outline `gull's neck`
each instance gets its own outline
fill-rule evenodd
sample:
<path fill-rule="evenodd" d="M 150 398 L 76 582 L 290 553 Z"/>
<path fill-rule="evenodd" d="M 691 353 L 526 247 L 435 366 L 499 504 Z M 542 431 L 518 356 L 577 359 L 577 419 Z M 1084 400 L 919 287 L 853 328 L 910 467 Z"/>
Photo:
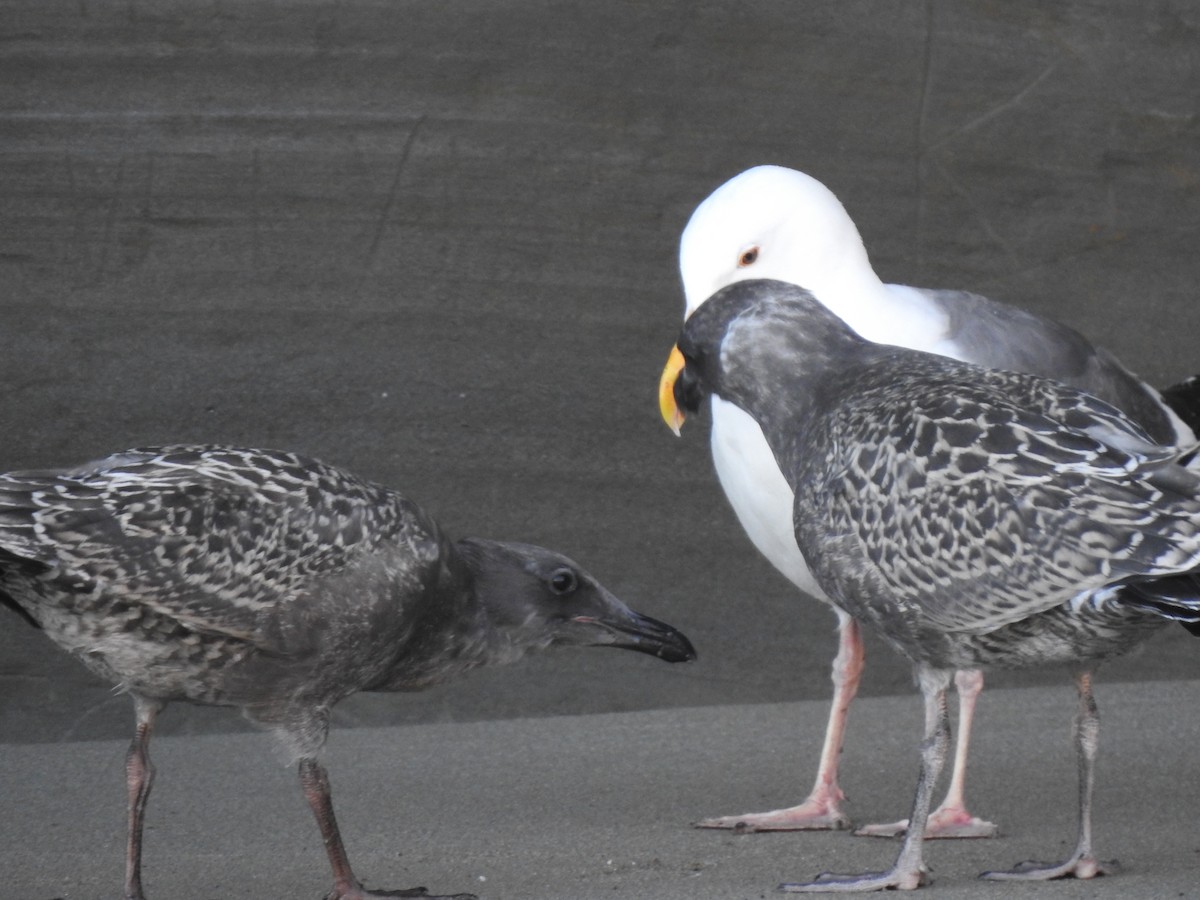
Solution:
<path fill-rule="evenodd" d="M 907 286 L 884 284 L 867 261 L 864 252 L 860 260 L 830 270 L 810 288 L 821 303 L 849 325 L 856 332 L 869 341 L 921 350 L 931 350 L 944 340 L 949 322 L 946 314 L 922 291 Z"/>

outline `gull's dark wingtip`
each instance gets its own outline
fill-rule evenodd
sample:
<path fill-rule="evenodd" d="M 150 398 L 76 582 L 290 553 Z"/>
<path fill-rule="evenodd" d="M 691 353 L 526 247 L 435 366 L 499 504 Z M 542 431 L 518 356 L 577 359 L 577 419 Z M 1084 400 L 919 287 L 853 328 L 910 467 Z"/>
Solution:
<path fill-rule="evenodd" d="M 1171 409 L 1181 419 L 1195 432 L 1200 434 L 1200 374 L 1190 377 L 1161 391 L 1162 399 Z"/>

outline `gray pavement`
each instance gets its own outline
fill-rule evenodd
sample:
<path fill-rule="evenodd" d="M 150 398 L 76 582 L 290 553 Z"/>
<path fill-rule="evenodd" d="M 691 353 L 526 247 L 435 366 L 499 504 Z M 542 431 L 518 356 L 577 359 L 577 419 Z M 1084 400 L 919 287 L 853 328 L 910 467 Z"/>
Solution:
<path fill-rule="evenodd" d="M 810 702 L 673 709 L 587 716 L 347 729 L 332 734 L 328 756 L 335 801 L 352 862 L 368 886 L 474 892 L 486 900 L 752 900 L 773 896 L 777 882 L 811 878 L 821 870 L 855 871 L 888 865 L 898 848 L 895 842 L 825 833 L 738 836 L 688 827 L 696 818 L 800 798 L 820 739 L 824 704 Z M 1075 845 L 1075 765 L 1069 737 L 1075 702 L 1072 686 L 997 690 L 984 695 L 970 794 L 975 809 L 1002 825 L 1001 838 L 933 843 L 927 848 L 934 879 L 929 895 L 960 898 L 1168 898 L 1200 895 L 1194 811 L 1200 801 L 1200 783 L 1192 776 L 1197 729 L 1192 715 L 1200 682 L 1180 682 L 1097 686 L 1102 724 L 1095 823 L 1096 851 L 1123 864 L 1122 875 L 1085 882 L 1003 885 L 978 881 L 977 873 L 1028 858 L 1062 858 Z M 145 880 L 148 897 L 164 900 L 321 897 L 330 882 L 319 837 L 292 772 L 276 764 L 266 735 L 206 735 L 158 740 L 153 751 L 159 773 L 147 820 Z M 8 747 L 0 772 L 0 795 L 17 815 L 0 815 L 0 847 L 4 847 L 3 897 L 24 900 L 89 900 L 119 896 L 122 873 L 124 813 L 123 743 L 104 741 Z M 853 816 L 889 820 L 906 812 L 915 780 L 921 712 L 917 697 L 862 701 L 853 715 L 843 768 Z"/>
<path fill-rule="evenodd" d="M 353 698 L 338 709 L 334 777 L 340 796 L 363 795 L 350 847 L 373 882 L 394 875 L 461 890 L 460 872 L 494 874 L 502 896 L 742 896 L 825 866 L 824 848 L 888 855 L 837 836 L 738 840 L 674 829 L 689 817 L 791 800 L 793 777 L 808 778 L 828 685 L 833 617 L 797 595 L 749 548 L 712 478 L 703 422 L 676 441 L 657 420 L 653 388 L 683 307 L 674 265 L 677 236 L 694 205 L 731 174 L 764 161 L 801 168 L 828 183 L 849 207 L 885 280 L 976 290 L 1071 322 L 1159 385 L 1199 371 L 1200 109 L 1200 13 L 1189 3 L 813 0 L 803 3 L 344 2 L 0 0 L 0 416 L 0 468 L 72 463 L 133 445 L 186 439 L 299 449 L 407 491 L 454 533 L 537 541 L 573 555 L 632 605 L 685 629 L 702 653 L 697 664 L 670 667 L 617 652 L 557 653 L 415 696 Z M 129 704 L 0 609 L 0 803 L 29 812 L 3 827 L 40 830 L 3 844 L 26 879 L 49 874 L 73 896 L 111 896 L 120 813 L 83 773 L 106 778 L 130 728 Z M 288 802 L 289 779 L 254 761 L 250 771 L 181 765 L 188 778 L 165 779 L 151 841 L 180 841 L 190 862 L 147 864 L 160 900 L 232 856 L 241 879 L 215 891 L 282 897 L 324 882 L 322 866 L 290 867 L 288 853 L 314 836 L 298 801 L 226 838 L 224 817 Z M 463 739 L 527 752 L 595 755 L 594 775 L 559 771 L 565 804 L 522 787 L 516 810 L 499 796 L 471 833 L 467 767 L 419 818 L 454 848 L 452 866 L 431 846 L 397 868 L 387 802 L 350 780 L 397 759 L 380 748 Z M 1181 877 L 1200 868 L 1171 818 L 1189 809 L 1188 715 L 1146 727 L 1145 743 L 1108 745 L 1105 778 L 1127 777 L 1128 841 Z M 1072 794 L 1012 789 L 1046 753 L 1018 712 L 1001 733 L 987 699 L 977 731 L 1020 750 L 976 763 L 999 800 L 1023 801 L 1003 823 L 1024 843 L 1053 815 L 1053 840 L 1070 831 Z M 1186 697 L 1198 645 L 1172 628 L 1141 654 L 1104 671 L 1143 706 L 1157 696 Z M 164 745 L 183 759 L 261 744 L 227 712 L 174 706 L 163 719 L 164 734 L 209 736 Z M 863 690 L 880 721 L 913 703 L 907 665 L 872 638 Z M 883 785 L 897 777 L 889 742 L 913 737 L 907 712 L 898 731 L 857 730 L 847 750 Z M 1037 850 L 1023 844 L 937 849 L 954 877 Z M 645 766 L 638 791 L 615 792 L 613 727 L 650 736 L 629 745 Z M 54 787 L 50 820 L 10 798 L 20 768 Z M 1062 682 L 1053 672 L 993 675 L 997 698 L 1042 697 L 1019 687 Z M 226 794 L 241 800 L 259 779 L 275 779 L 246 805 L 190 777 L 249 779 Z M 1032 887 L 1028 893 L 1094 897 L 1104 886 Z M 768 704 L 797 702 L 806 730 Z M 45 843 L 71 819 L 80 828 L 66 844 Z M 189 792 L 169 819 L 170 791 Z M 557 848 L 587 853 L 561 866 Z M 1157 878 L 1147 863 L 1126 878 Z M 294 886 L 267 887 L 283 871 Z"/>

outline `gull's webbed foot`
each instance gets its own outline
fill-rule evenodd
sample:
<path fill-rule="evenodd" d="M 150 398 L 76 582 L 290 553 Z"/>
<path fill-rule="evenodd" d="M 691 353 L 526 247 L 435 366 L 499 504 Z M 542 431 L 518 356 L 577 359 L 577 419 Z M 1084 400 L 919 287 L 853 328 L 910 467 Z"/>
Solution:
<path fill-rule="evenodd" d="M 779 891 L 790 893 L 836 893 L 869 892 L 887 890 L 914 890 L 929 883 L 927 872 L 923 868 L 914 870 L 894 868 L 884 873 L 866 873 L 859 875 L 845 875 L 829 873 L 822 873 L 815 881 L 806 883 L 784 883 L 779 885 Z"/>
<path fill-rule="evenodd" d="M 1090 854 L 1084 855 L 1077 854 L 1064 862 L 1058 864 L 1034 861 L 1026 861 L 1018 864 L 1009 870 L 983 872 L 980 877 L 984 879 L 1011 881 L 1026 880 L 1035 881 L 1067 878 L 1090 879 L 1098 876 L 1117 874 L 1120 870 L 1120 864 L 1115 861 L 1100 861 Z"/>
<path fill-rule="evenodd" d="M 925 839 L 952 839 L 989 838 L 997 835 L 999 829 L 994 823 L 975 817 L 962 807 L 941 807 L 929 816 Z M 907 831 L 908 820 L 904 819 L 893 823 L 868 825 L 860 827 L 853 832 L 855 836 L 886 837 L 899 837 Z"/>
<path fill-rule="evenodd" d="M 707 818 L 695 823 L 697 828 L 728 829 L 743 833 L 771 831 L 828 830 L 844 830 L 850 827 L 850 819 L 841 806 L 843 798 L 840 791 L 814 794 L 797 806 L 767 812 Z"/>

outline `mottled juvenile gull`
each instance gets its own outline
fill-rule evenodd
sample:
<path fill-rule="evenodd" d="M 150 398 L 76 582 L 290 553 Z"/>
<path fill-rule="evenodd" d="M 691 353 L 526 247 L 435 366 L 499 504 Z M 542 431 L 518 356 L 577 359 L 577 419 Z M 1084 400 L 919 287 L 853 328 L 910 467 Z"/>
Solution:
<path fill-rule="evenodd" d="M 1043 375 L 1079 387 L 1121 408 L 1160 441 L 1187 445 L 1194 435 L 1164 404 L 1155 390 L 1128 372 L 1112 355 L 1061 324 L 968 292 L 926 289 L 883 283 L 873 270 L 857 228 L 835 195 L 816 179 L 795 170 L 762 165 L 743 172 L 721 186 L 697 207 L 680 238 L 680 266 L 688 316 L 718 289 L 741 279 L 770 278 L 801 285 L 867 340 L 913 348 L 991 367 Z M 711 444 L 715 467 L 728 499 L 752 542 L 776 568 L 805 593 L 828 602 L 795 544 L 791 523 L 792 495 L 757 424 L 741 410 L 720 398 L 713 398 Z M 704 819 L 701 827 L 771 830 L 841 828 L 849 825 L 837 774 L 847 711 L 856 693 L 863 664 L 863 646 L 857 623 L 837 606 L 839 647 L 833 667 L 834 696 L 816 779 L 809 796 L 797 806 L 767 812 Z M 968 813 L 964 796 L 967 753 L 976 698 L 982 688 L 982 673 L 967 669 L 955 678 L 960 698 L 959 731 L 952 779 L 944 802 L 932 813 L 926 837 L 986 837 L 995 833 L 995 826 Z M 885 836 L 903 831 L 907 821 L 863 827 L 856 833 Z M 1179 399 L 1195 407 L 1195 397 Z"/>
<path fill-rule="evenodd" d="M 1178 449 L 1156 444 L 1139 425 L 1103 401 L 1045 378 L 967 365 L 939 356 L 864 341 L 802 288 L 776 281 L 748 281 L 725 287 L 690 316 L 664 374 L 664 417 L 676 428 L 683 420 L 674 403 L 695 411 L 706 395 L 718 396 L 748 413 L 760 426 L 794 494 L 794 536 L 824 594 L 911 660 L 925 699 L 926 725 L 920 776 L 905 839 L 893 869 L 879 875 L 825 876 L 815 883 L 783 886 L 788 891 L 854 891 L 917 887 L 926 880 L 921 850 L 933 790 L 949 746 L 945 693 L 955 670 L 1059 662 L 1077 669 L 1080 706 L 1075 731 L 1081 778 L 1078 844 L 1071 857 L 1061 864 L 1029 864 L 988 876 L 1006 879 L 1086 878 L 1111 870 L 1093 854 L 1090 819 L 1093 765 L 1099 726 L 1090 681 L 1097 662 L 1130 649 L 1171 618 L 1196 622 L 1200 593 L 1193 571 L 1200 562 L 1200 478 L 1176 463 Z"/>
<path fill-rule="evenodd" d="M 603 645 L 638 650 L 675 663 L 695 658 L 690 642 L 673 627 L 633 612 L 572 561 L 539 546 L 476 539 L 451 541 L 420 508 L 394 491 L 292 453 L 214 446 L 171 446 L 125 451 L 76 468 L 0 475 L 0 591 L 27 613 L 52 640 L 133 697 L 138 725 L 127 756 L 129 819 L 125 898 L 142 900 L 141 852 L 144 811 L 155 773 L 147 750 L 156 714 L 171 700 L 237 707 L 252 721 L 274 729 L 299 767 L 299 776 L 328 852 L 335 883 L 326 900 L 428 895 L 423 887 L 402 892 L 368 892 L 352 873 L 334 818 L 326 770 L 318 760 L 333 704 L 358 691 L 416 691 L 482 665 L 512 662 L 528 651 L 555 645 Z"/>

